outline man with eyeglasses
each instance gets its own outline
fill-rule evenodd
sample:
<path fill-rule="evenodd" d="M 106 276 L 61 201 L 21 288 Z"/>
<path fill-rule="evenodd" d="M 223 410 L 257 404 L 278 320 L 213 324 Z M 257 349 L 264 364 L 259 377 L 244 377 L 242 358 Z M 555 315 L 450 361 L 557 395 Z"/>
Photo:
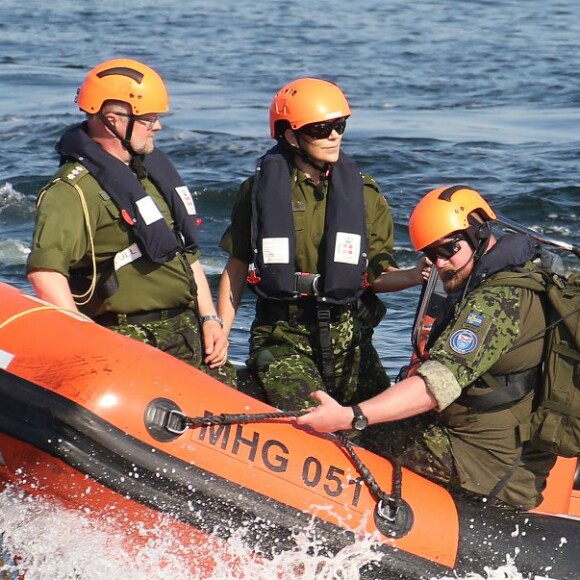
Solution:
<path fill-rule="evenodd" d="M 442 484 L 493 505 L 529 509 L 536 507 L 541 501 L 546 478 L 556 459 L 556 455 L 527 447 L 535 391 L 541 376 L 546 320 L 541 295 L 529 289 L 501 284 L 503 274 L 532 267 L 538 248 L 530 237 L 520 234 L 506 234 L 498 239 L 492 234 L 490 222 L 497 216 L 478 192 L 464 185 L 438 188 L 428 193 L 419 203 L 411 215 L 409 229 L 413 246 L 427 255 L 437 269 L 447 294 L 446 302 L 436 321 L 428 342 L 428 358 L 420 363 L 413 374 L 355 408 L 341 405 L 322 391 L 312 396 L 322 404 L 296 422 L 325 433 L 349 428 L 357 416 L 362 429 L 371 424 L 375 433 L 364 444 L 377 452 L 398 457 L 404 465 Z"/>
<path fill-rule="evenodd" d="M 221 278 L 218 300 L 218 309 L 226 331 L 230 330 L 247 280 L 257 296 L 256 313 L 251 332 L 249 368 L 263 389 L 266 400 L 280 409 L 299 409 L 311 405 L 310 393 L 323 388 L 344 403 L 353 404 L 381 391 L 390 383 L 372 342 L 373 328 L 384 315 L 383 304 L 372 292 L 397 290 L 422 281 L 422 264 L 414 269 L 398 271 L 393 256 L 393 221 L 390 207 L 374 179 L 361 173 L 358 167 L 341 149 L 342 139 L 351 111 L 345 96 L 336 84 L 321 79 L 302 78 L 289 83 L 276 93 L 270 108 L 270 131 L 277 144 L 259 160 L 255 175 L 243 183 L 233 209 L 231 224 L 219 244 L 230 255 Z"/>
<path fill-rule="evenodd" d="M 55 146 L 61 161 L 60 168 L 39 194 L 32 248 L 27 264 L 28 279 L 39 297 L 58 306 L 80 311 L 113 330 L 152 345 L 226 382 L 233 383 L 234 369 L 227 361 L 227 338 L 222 328 L 200 260 L 198 240 L 198 218 L 192 196 L 171 162 L 155 145 L 154 140 L 161 127 L 160 115 L 168 111 L 169 103 L 165 82 L 153 69 L 137 61 L 126 59 L 114 59 L 99 64 L 89 72 L 77 93 L 75 102 L 86 115 L 86 121 L 66 131 Z"/>

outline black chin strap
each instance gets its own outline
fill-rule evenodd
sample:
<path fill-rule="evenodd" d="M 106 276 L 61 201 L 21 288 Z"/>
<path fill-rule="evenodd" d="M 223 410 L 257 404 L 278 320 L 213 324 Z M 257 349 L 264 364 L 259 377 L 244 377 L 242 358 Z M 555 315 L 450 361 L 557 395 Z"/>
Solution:
<path fill-rule="evenodd" d="M 331 170 L 332 164 L 328 163 L 319 164 L 309 155 L 306 152 L 302 147 L 301 142 L 301 135 L 299 131 L 293 131 L 298 144 L 297 146 L 291 146 L 285 139 L 284 141 L 285 145 L 294 153 L 298 155 L 303 161 L 320 172 L 319 176 L 319 180 L 314 189 L 314 194 L 317 201 L 324 199 L 324 182 L 329 179 Z"/>
<path fill-rule="evenodd" d="M 474 250 L 470 258 L 462 267 L 454 271 L 457 273 L 464 269 L 472 260 L 473 262 L 473 267 L 464 287 L 461 300 L 463 300 L 469 288 L 474 271 L 476 265 L 488 248 L 490 237 L 490 231 L 489 224 L 486 224 L 487 228 L 484 234 L 478 233 L 473 237 L 468 234 L 468 240 Z"/>
<path fill-rule="evenodd" d="M 307 163 L 322 173 L 328 171 L 329 164 L 320 164 L 316 162 L 313 158 L 306 153 L 302 147 L 301 142 L 301 135 L 299 131 L 293 131 L 296 138 L 298 145 L 299 146 L 290 148 L 296 153 Z"/>
<path fill-rule="evenodd" d="M 98 114 L 100 119 L 105 125 L 121 143 L 129 153 L 131 156 L 131 160 L 129 166 L 139 179 L 146 177 L 146 171 L 142 164 L 143 156 L 135 152 L 130 143 L 133 131 L 135 120 L 132 115 L 128 117 L 127 129 L 126 132 L 125 137 L 122 137 L 115 127 L 101 111 Z"/>

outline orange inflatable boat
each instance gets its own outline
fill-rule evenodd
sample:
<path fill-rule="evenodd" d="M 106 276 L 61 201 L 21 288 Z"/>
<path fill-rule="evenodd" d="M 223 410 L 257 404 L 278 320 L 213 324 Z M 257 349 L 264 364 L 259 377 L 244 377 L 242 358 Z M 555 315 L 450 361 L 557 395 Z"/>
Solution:
<path fill-rule="evenodd" d="M 138 526 L 169 515 L 174 533 L 186 543 L 213 546 L 236 530 L 243 530 L 245 541 L 258 557 L 267 558 L 277 551 L 293 549 L 296 531 L 310 535 L 313 548 L 332 555 L 362 537 L 373 537 L 378 561 L 360 572 L 363 578 L 428 578 L 452 572 L 463 574 L 505 564 L 507 555 L 515 556 L 516 567 L 524 574 L 564 580 L 577 578 L 577 549 L 580 536 L 580 521 L 569 514 L 575 467 L 568 462 L 538 512 L 511 513 L 453 497 L 444 489 L 410 471 L 394 467 L 391 462 L 355 446 L 345 448 L 338 438 L 313 434 L 295 426 L 291 418 L 267 417 L 276 411 L 259 400 L 224 385 L 160 351 L 114 333 L 82 317 L 55 308 L 5 284 L 0 284 L 0 481 L 112 519 L 125 528 L 129 541 L 138 541 Z M 187 429 L 187 418 L 238 416 L 241 422 L 200 422 Z M 263 422 L 244 423 L 242 417 L 267 416 Z M 211 568 L 211 549 L 206 562 L 196 563 Z"/>

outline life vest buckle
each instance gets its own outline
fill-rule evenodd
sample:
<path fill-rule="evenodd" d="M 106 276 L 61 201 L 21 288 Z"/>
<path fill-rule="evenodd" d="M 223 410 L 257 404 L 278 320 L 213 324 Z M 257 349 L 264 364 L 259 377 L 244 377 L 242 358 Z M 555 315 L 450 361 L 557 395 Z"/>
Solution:
<path fill-rule="evenodd" d="M 320 296 L 319 285 L 320 274 L 314 274 L 303 272 L 295 272 L 294 277 L 294 290 L 297 295 L 301 297 L 310 297 L 308 296 L 316 297 Z"/>

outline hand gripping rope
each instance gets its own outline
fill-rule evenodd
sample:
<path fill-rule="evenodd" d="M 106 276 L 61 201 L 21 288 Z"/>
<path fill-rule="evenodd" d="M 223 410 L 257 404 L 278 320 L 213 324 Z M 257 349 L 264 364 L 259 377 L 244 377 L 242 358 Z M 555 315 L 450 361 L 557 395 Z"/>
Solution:
<path fill-rule="evenodd" d="M 357 454 L 345 431 L 336 432 L 333 439 L 341 448 L 354 466 L 377 503 L 375 513 L 375 520 L 377 527 L 383 534 L 396 538 L 406 535 L 413 525 L 413 513 L 406 501 L 402 499 L 402 471 L 400 462 L 394 456 L 386 457 L 393 465 L 392 492 L 388 494 L 382 490 L 374 477 Z M 171 440 L 191 429 L 216 425 L 259 423 L 298 417 L 307 414 L 308 410 L 294 411 L 282 411 L 269 413 L 208 415 L 197 417 L 186 417 L 174 404 L 162 399 L 151 403 L 147 412 L 147 426 L 153 436 L 162 440 Z M 165 430 L 165 436 L 161 435 Z"/>

